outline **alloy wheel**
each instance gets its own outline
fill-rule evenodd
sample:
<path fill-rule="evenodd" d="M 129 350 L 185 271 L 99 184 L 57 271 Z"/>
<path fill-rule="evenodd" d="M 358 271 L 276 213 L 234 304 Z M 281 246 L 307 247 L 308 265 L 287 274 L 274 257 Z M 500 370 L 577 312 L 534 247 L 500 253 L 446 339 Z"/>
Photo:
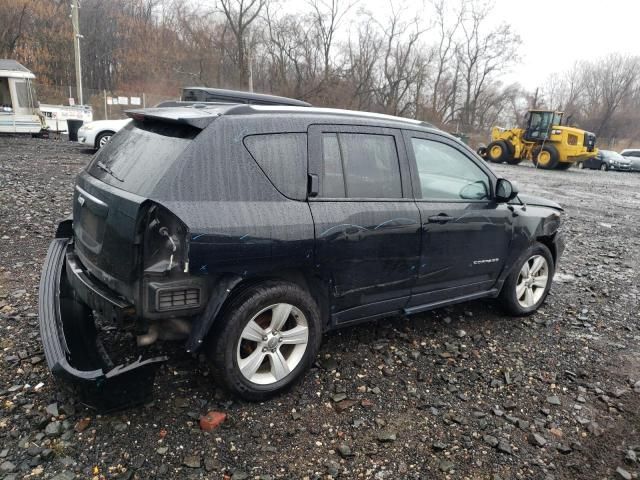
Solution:
<path fill-rule="evenodd" d="M 551 162 L 551 155 L 547 150 L 543 150 L 538 153 L 537 159 L 537 163 L 542 166 L 546 166 L 550 164 Z"/>
<path fill-rule="evenodd" d="M 99 141 L 99 147 L 101 148 L 108 143 L 111 138 L 111 135 L 104 135 L 106 136 L 102 136 Z"/>
<path fill-rule="evenodd" d="M 543 296 L 549 280 L 549 266 L 545 257 L 538 255 L 534 255 L 525 262 L 520 270 L 516 284 L 516 297 L 520 305 L 525 308 L 530 308 L 537 304 Z"/>
<path fill-rule="evenodd" d="M 303 358 L 309 342 L 309 327 L 307 319 L 300 309 L 288 303 L 278 303 L 263 309 L 251 318 L 244 328 L 241 333 L 236 352 L 236 361 L 242 376 L 250 382 L 262 385 L 269 385 L 284 379 L 293 371 Z"/>

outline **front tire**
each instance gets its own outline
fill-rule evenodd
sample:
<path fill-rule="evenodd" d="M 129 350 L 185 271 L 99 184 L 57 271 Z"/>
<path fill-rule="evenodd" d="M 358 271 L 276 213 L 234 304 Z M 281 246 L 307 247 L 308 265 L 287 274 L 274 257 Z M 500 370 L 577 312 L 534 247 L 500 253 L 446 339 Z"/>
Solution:
<path fill-rule="evenodd" d="M 227 390 L 249 401 L 261 401 L 271 397 L 292 386 L 313 363 L 321 344 L 322 330 L 318 307 L 308 292 L 296 285 L 290 283 L 270 281 L 246 289 L 229 303 L 221 320 L 221 331 L 212 332 L 213 339 L 210 352 L 216 376 Z"/>
<path fill-rule="evenodd" d="M 508 314 L 515 316 L 525 316 L 534 313 L 544 302 L 550 289 L 555 271 L 555 267 L 551 253 L 547 247 L 540 243 L 535 243 L 520 259 L 507 278 L 502 288 L 499 298 L 501 305 Z"/>
<path fill-rule="evenodd" d="M 583 169 L 585 168 L 584 163 L 583 161 L 579 161 L 578 163 L 577 161 L 577 168 L 579 169 Z"/>
<path fill-rule="evenodd" d="M 599 169 L 602 171 L 608 171 L 609 169 L 608 165 L 607 164 L 603 162 L 603 164 L 602 162 Z"/>

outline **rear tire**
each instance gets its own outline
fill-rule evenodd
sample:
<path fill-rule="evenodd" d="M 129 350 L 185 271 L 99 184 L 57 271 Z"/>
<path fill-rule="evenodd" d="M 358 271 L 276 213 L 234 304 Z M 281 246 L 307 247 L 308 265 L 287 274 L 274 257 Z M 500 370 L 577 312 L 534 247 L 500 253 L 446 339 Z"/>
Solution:
<path fill-rule="evenodd" d="M 571 163 L 561 162 L 559 162 L 556 167 L 557 170 L 568 170 L 572 165 Z"/>
<path fill-rule="evenodd" d="M 225 309 L 220 324 L 221 330 L 212 332 L 209 352 L 216 376 L 227 390 L 249 401 L 262 401 L 283 391 L 296 383 L 313 363 L 321 344 L 322 328 L 318 307 L 308 292 L 293 283 L 270 281 L 249 287 L 232 300 Z"/>
<path fill-rule="evenodd" d="M 95 148 L 98 150 L 108 143 L 113 135 L 115 133 L 110 131 L 106 131 L 101 133 L 96 137 L 95 144 Z"/>
<path fill-rule="evenodd" d="M 520 258 L 507 278 L 498 298 L 503 309 L 509 314 L 515 316 L 526 316 L 535 312 L 544 302 L 550 289 L 555 271 L 555 267 L 551 253 L 544 244 L 535 242 Z"/>
<path fill-rule="evenodd" d="M 533 154 L 533 162 L 536 167 L 542 169 L 550 170 L 555 169 L 558 164 L 559 160 L 559 154 L 556 147 L 552 144 L 546 144 L 542 147 L 539 146 L 534 149 Z"/>

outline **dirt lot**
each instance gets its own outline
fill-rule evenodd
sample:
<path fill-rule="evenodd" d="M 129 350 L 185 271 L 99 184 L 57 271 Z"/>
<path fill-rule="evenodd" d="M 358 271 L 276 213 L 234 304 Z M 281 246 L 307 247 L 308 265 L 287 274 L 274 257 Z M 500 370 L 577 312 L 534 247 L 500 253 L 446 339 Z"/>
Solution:
<path fill-rule="evenodd" d="M 293 391 L 263 405 L 238 402 L 216 388 L 205 362 L 167 346 L 171 359 L 158 373 L 153 404 L 112 415 L 98 415 L 57 390 L 44 361 L 38 332 L 37 293 L 41 265 L 57 219 L 68 213 L 75 173 L 87 163 L 91 154 L 68 142 L 0 136 L 0 478 L 226 478 L 376 478 L 570 479 L 637 478 L 640 466 L 640 326 L 638 272 L 640 268 L 640 175 L 593 171 L 545 172 L 523 165 L 494 167 L 501 174 L 519 182 L 522 191 L 547 196 L 565 206 L 568 243 L 552 292 L 542 310 L 528 319 L 505 318 L 491 303 L 477 302 L 431 312 L 408 319 L 385 320 L 336 332 L 325 340 L 318 364 Z M 211 409 L 228 413 L 228 420 L 210 434 L 199 430 L 198 418 Z"/>

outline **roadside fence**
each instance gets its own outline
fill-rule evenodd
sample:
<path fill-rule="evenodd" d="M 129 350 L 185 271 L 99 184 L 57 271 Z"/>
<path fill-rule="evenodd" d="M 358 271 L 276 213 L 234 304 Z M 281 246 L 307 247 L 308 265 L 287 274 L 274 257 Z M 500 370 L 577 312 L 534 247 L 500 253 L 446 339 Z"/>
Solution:
<path fill-rule="evenodd" d="M 165 94 L 151 93 L 140 91 L 115 91 L 88 89 L 83 89 L 83 96 L 84 104 L 92 107 L 93 115 L 93 120 L 114 119 L 126 118 L 125 111 L 138 108 L 142 108 L 154 106 L 163 101 L 170 100 L 179 100 L 181 91 L 169 92 Z M 42 104 L 67 106 L 72 105 L 78 105 L 79 101 L 76 97 L 76 91 L 74 86 L 57 86 L 45 85 L 36 83 L 35 88 L 38 101 Z"/>

